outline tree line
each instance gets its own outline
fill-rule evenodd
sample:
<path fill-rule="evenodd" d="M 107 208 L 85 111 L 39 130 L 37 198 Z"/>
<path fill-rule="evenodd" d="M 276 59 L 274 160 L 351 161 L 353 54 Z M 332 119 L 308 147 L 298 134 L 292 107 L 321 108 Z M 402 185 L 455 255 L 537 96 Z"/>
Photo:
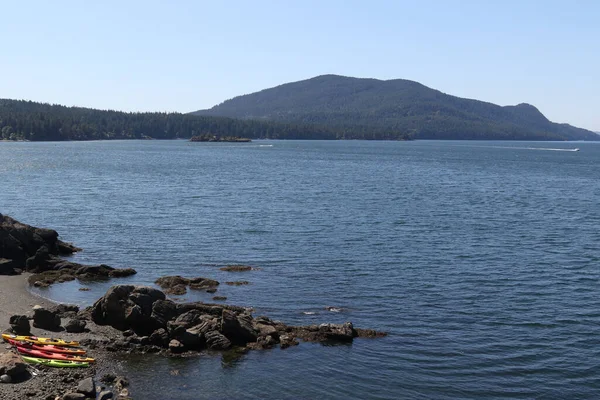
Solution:
<path fill-rule="evenodd" d="M 387 130 L 371 129 L 367 127 L 325 127 L 317 124 L 293 123 L 283 123 L 175 113 L 153 112 L 125 112 L 74 107 L 20 100 L 0 99 L 0 138 L 6 140 L 51 141 L 124 139 L 188 139 L 194 136 L 210 135 L 217 136 L 232 136 L 256 139 L 325 139 L 329 140 L 344 139 L 410 139 L 410 134 Z"/>

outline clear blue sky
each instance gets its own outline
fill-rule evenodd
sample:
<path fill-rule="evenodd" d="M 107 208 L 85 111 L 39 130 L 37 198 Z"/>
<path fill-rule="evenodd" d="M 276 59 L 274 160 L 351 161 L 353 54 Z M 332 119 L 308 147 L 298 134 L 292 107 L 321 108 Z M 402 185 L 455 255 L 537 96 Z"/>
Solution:
<path fill-rule="evenodd" d="M 284 83 L 328 73 L 382 79 L 403 78 L 417 81 L 450 94 L 506 105 L 527 102 L 536 106 L 550 119 L 600 131 L 600 0 L 545 1 L 481 0 L 466 1 L 339 0 L 157 1 L 153 0 L 45 1 L 4 1 L 2 5 L 0 76 L 0 98 L 28 99 L 45 102 L 133 111 L 190 111 L 210 107 L 229 98 Z"/>

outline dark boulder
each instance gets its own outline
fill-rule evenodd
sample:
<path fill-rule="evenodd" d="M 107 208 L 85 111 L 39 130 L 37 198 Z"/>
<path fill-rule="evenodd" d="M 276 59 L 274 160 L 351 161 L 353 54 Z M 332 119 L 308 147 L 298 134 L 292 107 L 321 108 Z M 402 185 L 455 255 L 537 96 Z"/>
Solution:
<path fill-rule="evenodd" d="M 185 312 L 180 315 L 175 319 L 174 324 L 181 326 L 187 329 L 195 325 L 200 321 L 201 313 L 197 310 L 191 310 L 186 312 Z"/>
<path fill-rule="evenodd" d="M 168 333 L 166 329 L 160 328 L 152 333 L 149 338 L 149 343 L 161 347 L 166 347 L 169 343 L 170 338 Z"/>
<path fill-rule="evenodd" d="M 231 348 L 231 343 L 229 339 L 217 331 L 210 331 L 205 334 L 206 345 L 209 349 L 216 350 L 225 350 Z"/>
<path fill-rule="evenodd" d="M 79 312 L 80 310 L 79 306 L 75 305 L 67 304 L 58 304 L 57 306 L 53 308 L 53 312 L 54 311 L 62 318 L 72 318 L 76 316 Z"/>
<path fill-rule="evenodd" d="M 12 353 L 5 353 L 0 355 L 0 375 L 8 375 L 12 377 L 12 378 L 17 377 L 26 371 L 27 367 L 21 358 L 21 357 L 16 354 Z"/>
<path fill-rule="evenodd" d="M 94 322 L 99 325 L 110 325 L 115 328 L 122 331 L 131 329 L 138 334 L 149 334 L 155 330 L 157 323 L 155 318 L 161 316 L 160 309 L 154 310 L 154 303 L 160 300 L 165 300 L 165 294 L 159 290 L 152 288 L 143 286 L 123 285 L 118 285 L 110 288 L 104 296 L 94 303 L 91 313 L 91 317 Z M 152 308 L 148 308 L 148 304 L 152 304 Z"/>
<path fill-rule="evenodd" d="M 31 272 L 35 272 L 42 271 L 46 269 L 50 258 L 50 252 L 46 246 L 41 246 L 36 252 L 35 254 L 27 259 L 25 265 L 27 271 Z"/>
<path fill-rule="evenodd" d="M 169 300 L 157 300 L 152 304 L 151 318 L 155 327 L 167 328 L 167 322 L 171 320 L 176 318 L 178 314 L 176 305 L 173 301 Z"/>
<path fill-rule="evenodd" d="M 86 326 L 87 324 L 85 320 L 77 319 L 71 319 L 66 323 L 64 327 L 67 332 L 72 333 L 80 333 L 85 332 Z"/>
<path fill-rule="evenodd" d="M 233 344 L 240 345 L 244 345 L 249 342 L 255 342 L 258 336 L 257 333 L 252 325 L 252 317 L 247 314 L 236 314 L 235 312 L 228 310 L 223 310 L 222 315 L 221 327 L 220 332 L 228 338 Z"/>
<path fill-rule="evenodd" d="M 15 270 L 16 265 L 12 259 L 0 258 L 0 275 L 14 275 L 17 273 Z"/>
<path fill-rule="evenodd" d="M 33 322 L 33 326 L 37 328 L 53 331 L 56 331 L 60 330 L 61 320 L 60 316 L 54 311 L 48 310 L 42 307 L 36 306 L 34 309 Z"/>
<path fill-rule="evenodd" d="M 96 386 L 93 378 L 89 377 L 79 382 L 77 389 L 77 392 L 83 394 L 87 397 L 91 397 L 95 398 L 96 394 Z"/>
<path fill-rule="evenodd" d="M 10 317 L 9 324 L 10 322 L 12 332 L 18 335 L 30 335 L 30 323 L 28 317 L 24 315 L 14 315 Z"/>
<path fill-rule="evenodd" d="M 185 347 L 182 343 L 175 339 L 174 339 L 170 341 L 168 346 L 170 351 L 174 353 L 181 353 L 185 351 Z"/>

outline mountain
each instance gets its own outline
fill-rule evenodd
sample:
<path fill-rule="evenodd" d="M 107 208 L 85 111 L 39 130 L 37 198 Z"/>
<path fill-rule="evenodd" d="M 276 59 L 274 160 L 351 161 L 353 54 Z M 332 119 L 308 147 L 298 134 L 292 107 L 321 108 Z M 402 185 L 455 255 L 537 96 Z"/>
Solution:
<path fill-rule="evenodd" d="M 518 140 L 600 140 L 598 136 L 592 132 L 565 124 L 552 123 L 534 106 L 527 104 L 504 107 L 485 102 L 451 96 L 413 81 L 399 79 L 386 81 L 330 75 L 324 75 L 305 80 L 286 84 L 230 99 L 210 109 L 197 111 L 192 114 L 204 116 L 219 116 L 243 119 L 305 124 L 349 132 L 360 131 L 368 137 L 369 131 L 394 138 L 410 136 L 419 139 L 495 139 Z"/>

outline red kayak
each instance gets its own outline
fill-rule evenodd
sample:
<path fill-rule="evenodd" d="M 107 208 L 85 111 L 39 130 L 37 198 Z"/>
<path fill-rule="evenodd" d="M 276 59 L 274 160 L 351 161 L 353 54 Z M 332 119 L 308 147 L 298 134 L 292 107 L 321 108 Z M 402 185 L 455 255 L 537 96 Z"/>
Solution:
<path fill-rule="evenodd" d="M 19 353 L 23 355 L 38 358 L 43 358 L 55 360 L 66 361 L 86 362 L 88 363 L 96 361 L 92 358 L 65 354 L 39 350 L 32 349 L 18 345 L 17 344 L 16 348 Z"/>
<path fill-rule="evenodd" d="M 69 348 L 64 346 L 42 345 L 35 344 L 27 342 L 19 341 L 11 339 L 8 339 L 7 342 L 14 346 L 17 346 L 28 349 L 44 351 L 48 352 L 65 354 L 72 355 L 85 355 L 87 351 L 80 349 Z"/>

